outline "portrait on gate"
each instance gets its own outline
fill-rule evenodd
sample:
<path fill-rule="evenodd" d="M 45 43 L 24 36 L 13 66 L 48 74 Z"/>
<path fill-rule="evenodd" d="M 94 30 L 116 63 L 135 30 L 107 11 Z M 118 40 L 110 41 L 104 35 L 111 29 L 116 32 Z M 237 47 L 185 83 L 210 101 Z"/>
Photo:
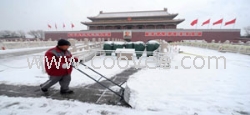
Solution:
<path fill-rule="evenodd" d="M 130 31 L 124 31 L 123 33 L 123 37 L 126 38 L 132 38 L 132 32 Z"/>

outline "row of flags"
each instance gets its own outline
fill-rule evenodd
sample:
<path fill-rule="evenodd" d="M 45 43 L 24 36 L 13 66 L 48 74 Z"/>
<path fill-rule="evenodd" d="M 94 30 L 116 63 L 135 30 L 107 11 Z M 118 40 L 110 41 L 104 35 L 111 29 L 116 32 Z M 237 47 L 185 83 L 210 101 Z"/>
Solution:
<path fill-rule="evenodd" d="M 49 24 L 47 25 L 49 29 L 52 29 L 52 25 Z M 72 22 L 71 25 L 72 30 L 75 26 Z M 54 27 L 56 30 L 58 28 L 57 24 L 55 24 Z M 67 26 L 63 23 L 62 27 L 65 28 Z"/>
<path fill-rule="evenodd" d="M 235 24 L 236 22 L 236 17 L 235 19 L 225 22 L 225 26 L 232 24 Z M 218 20 L 213 23 L 213 25 L 216 25 L 221 24 L 221 26 L 223 22 L 223 18 L 219 20 Z M 198 23 L 198 19 L 193 20 L 190 24 L 192 26 L 199 24 Z M 201 26 L 208 25 L 209 25 L 211 20 L 209 19 L 205 21 L 204 21 Z M 52 25 L 49 24 L 47 25 L 49 29 L 52 29 Z M 57 29 L 58 27 L 56 23 L 55 22 L 54 28 Z M 72 30 L 75 26 L 72 22 L 71 25 Z M 64 29 L 66 26 L 64 22 L 62 26 Z"/>
<path fill-rule="evenodd" d="M 226 26 L 231 24 L 235 24 L 236 22 L 236 17 L 235 19 L 225 22 L 224 26 L 225 25 Z M 214 22 L 213 21 L 213 25 L 216 25 L 224 23 L 223 22 L 223 18 L 221 19 Z M 198 24 L 198 19 L 196 19 L 192 21 L 190 25 L 193 26 Z M 209 19 L 205 21 L 204 21 L 201 26 L 203 26 L 209 24 L 210 24 L 210 19 Z"/>

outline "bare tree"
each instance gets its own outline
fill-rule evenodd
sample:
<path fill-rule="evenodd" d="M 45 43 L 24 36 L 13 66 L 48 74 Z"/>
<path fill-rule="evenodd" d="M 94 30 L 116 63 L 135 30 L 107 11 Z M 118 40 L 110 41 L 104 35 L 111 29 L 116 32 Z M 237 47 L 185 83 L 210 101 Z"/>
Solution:
<path fill-rule="evenodd" d="M 42 30 L 37 30 L 37 32 L 39 36 L 39 38 L 44 38 L 44 31 Z"/>
<path fill-rule="evenodd" d="M 15 31 L 11 31 L 10 36 L 16 38 L 14 37 L 19 38 L 20 37 L 18 33 Z"/>
<path fill-rule="evenodd" d="M 16 36 L 16 33 L 13 31 L 5 30 L 0 32 L 0 36 L 3 38 L 12 38 Z"/>
<path fill-rule="evenodd" d="M 26 38 L 26 33 L 24 31 L 21 30 L 17 31 L 17 32 L 21 38 Z"/>
<path fill-rule="evenodd" d="M 250 26 L 246 27 L 244 29 L 246 33 L 246 36 L 249 37 L 250 37 Z"/>
<path fill-rule="evenodd" d="M 5 30 L 3 31 L 4 33 L 3 37 L 11 37 L 11 34 L 12 32 L 8 30 Z"/>
<path fill-rule="evenodd" d="M 0 31 L 0 37 L 1 39 L 4 35 L 4 31 Z"/>
<path fill-rule="evenodd" d="M 37 32 L 35 30 L 31 30 L 27 33 L 30 35 L 34 37 L 34 38 L 38 38 Z"/>
<path fill-rule="evenodd" d="M 32 30 L 27 33 L 35 38 L 43 38 L 44 36 L 44 32 L 41 30 Z"/>
<path fill-rule="evenodd" d="M 0 31 L 0 38 L 25 38 L 25 32 L 20 30 L 19 31 L 15 31 L 5 30 L 4 31 Z"/>

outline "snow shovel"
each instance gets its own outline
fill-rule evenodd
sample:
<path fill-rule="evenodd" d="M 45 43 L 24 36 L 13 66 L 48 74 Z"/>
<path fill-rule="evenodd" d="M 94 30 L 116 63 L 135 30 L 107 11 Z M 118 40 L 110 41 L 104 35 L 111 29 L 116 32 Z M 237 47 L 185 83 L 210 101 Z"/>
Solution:
<path fill-rule="evenodd" d="M 119 96 L 120 99 L 119 100 L 120 103 L 123 103 L 127 106 L 131 107 L 128 103 L 124 97 L 125 88 L 122 87 L 122 86 L 126 81 L 121 84 L 120 85 L 116 83 L 110 79 L 101 74 L 93 69 L 82 63 L 79 63 L 82 65 L 88 67 L 88 69 L 89 69 L 97 74 L 101 76 L 102 77 L 98 79 L 98 80 L 92 77 L 86 73 L 81 70 L 82 69 L 76 68 L 74 65 L 73 67 L 80 72 L 96 82 L 97 83 L 103 87 L 114 93 L 115 95 Z M 100 81 L 101 78 L 104 78 L 108 81 L 116 86 L 118 86 L 120 89 L 120 91 L 118 92 L 115 91 L 110 88 L 102 83 Z"/>

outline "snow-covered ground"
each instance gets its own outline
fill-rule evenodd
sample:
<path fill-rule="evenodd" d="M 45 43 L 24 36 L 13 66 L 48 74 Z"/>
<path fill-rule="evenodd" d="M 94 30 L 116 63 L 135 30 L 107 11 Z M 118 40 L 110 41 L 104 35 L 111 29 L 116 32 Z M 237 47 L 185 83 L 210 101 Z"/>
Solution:
<path fill-rule="evenodd" d="M 45 52 L 41 52 L 43 53 L 40 53 L 29 55 L 14 57 L 9 58 L 5 59 L 0 59 L 0 83 L 10 84 L 17 85 L 21 85 L 38 86 L 42 83 L 44 83 L 47 79 L 48 81 L 48 75 L 42 71 L 42 66 L 37 66 L 36 62 L 35 64 L 34 62 L 30 69 L 29 67 L 29 63 L 31 65 L 32 61 L 37 58 L 37 61 L 40 61 L 38 56 L 43 56 Z M 111 56 L 107 57 L 103 56 L 97 56 L 96 58 L 91 61 L 85 62 L 86 65 L 92 68 L 96 68 L 95 70 L 100 73 L 109 78 L 125 70 L 127 68 L 121 69 L 121 68 L 126 66 L 128 62 L 124 61 L 119 61 L 119 65 L 116 56 Z M 72 80 L 70 86 L 70 87 L 74 87 L 83 86 L 94 83 L 95 82 L 91 79 L 87 77 L 78 71 L 74 69 L 72 73 Z M 82 70 L 91 76 L 96 79 L 99 79 L 100 77 L 99 75 L 95 73 L 81 65 L 77 67 Z M 134 65 L 134 62 L 130 60 L 127 67 L 128 68 Z M 54 88 L 59 89 L 59 84 L 55 84 Z M 135 63 L 138 63 L 138 60 L 135 60 Z M 113 67 L 111 68 L 106 69 L 108 68 L 107 67 Z M 102 79 L 100 80 L 104 80 L 106 79 Z M 141 60 L 145 60 L 145 57 L 144 59 Z M 36 56 L 35 58 L 33 57 Z M 143 65 L 145 64 L 140 64 Z"/>
<path fill-rule="evenodd" d="M 41 50 L 45 50 L 51 48 L 52 46 L 48 47 L 42 47 L 28 48 L 14 49 L 0 50 L 0 54 L 4 54 L 13 53 L 23 52 L 27 51 L 25 52 L 32 51 Z"/>
<path fill-rule="evenodd" d="M 131 91 L 130 104 L 136 109 L 154 111 L 159 111 L 167 115 L 193 115 L 196 113 L 199 115 L 234 115 L 241 114 L 238 112 L 247 112 L 250 114 L 250 65 L 250 56 L 231 53 L 222 53 L 212 50 L 189 47 L 181 47 L 181 50 L 186 53 L 177 55 L 172 62 L 170 69 L 144 69 L 131 76 L 127 84 Z M 216 63 L 215 59 L 211 59 L 211 68 L 208 70 L 208 56 L 214 56 L 218 57 L 223 56 L 226 58 L 226 69 L 224 69 L 224 62 L 221 58 L 218 63 L 219 67 L 216 70 Z M 203 57 L 205 65 L 203 69 L 195 69 L 193 62 L 195 56 Z M 198 67 L 202 66 L 203 60 L 199 58 L 195 61 L 195 65 Z M 184 56 L 189 56 L 192 58 L 185 58 L 182 64 L 186 67 L 192 66 L 190 69 L 184 69 L 181 65 L 181 61 Z"/>
<path fill-rule="evenodd" d="M 50 99 L 42 98 L 23 98 L 19 97 L 15 98 L 12 97 L 0 96 L 0 115 L 151 115 L 157 113 L 157 112 L 144 111 L 136 110 L 131 109 L 117 106 L 103 105 L 98 105 L 94 104 L 84 103 L 77 101 L 65 101 L 67 100 L 62 101 Z"/>
<path fill-rule="evenodd" d="M 28 55 L 24 56 L 21 56 L 9 59 L 4 59 L 0 60 L 0 83 L 10 84 L 19 85 L 23 85 L 38 86 L 42 83 L 48 80 L 48 75 L 42 71 L 41 67 L 39 68 L 38 69 L 35 63 L 32 67 L 33 68 L 29 68 L 28 64 L 27 59 L 29 59 L 31 64 L 33 59 L 33 55 Z M 89 84 L 94 83 L 94 81 L 88 78 L 81 73 L 76 70 L 73 70 L 72 76 L 72 80 L 70 85 L 71 87 L 82 86 Z M 102 66 L 99 70 L 98 68 L 97 71 L 108 77 L 111 77 L 117 73 L 119 73 L 124 70 L 120 70 L 116 65 L 113 69 L 106 69 Z M 97 79 L 101 77 L 91 71 L 80 65 L 78 67 L 93 77 Z M 100 60 L 94 60 L 93 62 L 94 66 L 98 66 L 102 64 L 102 60 L 98 59 Z M 86 65 L 89 65 L 91 68 L 91 62 L 87 62 Z M 56 87 L 54 88 L 59 88 L 59 84 L 58 84 L 54 86 Z M 108 61 L 113 61 L 107 59 L 107 63 L 111 63 Z M 38 53 L 40 54 L 35 54 L 37 55 L 41 55 L 44 53 Z"/>
<path fill-rule="evenodd" d="M 232 53 L 222 53 L 212 50 L 182 46 L 181 49 L 184 53 L 176 55 L 172 61 L 170 69 L 143 69 L 131 76 L 127 84 L 131 91 L 130 103 L 134 109 L 130 109 L 121 107 L 105 105 L 98 105 L 73 101 L 62 101 L 43 98 L 15 98 L 3 96 L 0 96 L 0 114 L 19 114 L 23 115 L 30 114 L 50 114 L 83 115 L 88 114 L 93 115 L 97 114 L 106 115 L 164 115 L 237 115 L 250 114 L 250 62 L 250 56 Z M 0 83 L 26 85 L 38 85 L 44 82 L 48 79 L 47 75 L 33 65 L 33 69 L 28 69 L 26 56 L 21 56 L 13 58 L 0 60 Z M 124 70 L 118 67 L 117 60 L 113 69 L 105 69 L 103 63 L 105 57 L 100 57 L 102 58 L 93 60 L 95 66 L 101 66 L 101 69 L 95 69 L 98 71 L 108 77 L 110 77 Z M 71 87 L 83 86 L 94 82 L 74 69 L 72 77 Z M 224 69 L 224 63 L 222 59 L 219 60 L 218 65 L 218 69 L 216 69 L 216 63 L 215 59 L 211 59 L 210 64 L 211 68 L 208 70 L 208 56 L 224 56 L 226 59 L 226 69 Z M 204 62 L 199 58 L 195 60 L 195 64 L 198 68 L 204 63 L 204 68 L 200 69 L 195 69 L 193 62 L 196 55 L 204 58 Z M 80 68 L 95 78 L 99 78 L 100 77 L 81 66 Z M 111 66 L 113 62 L 111 59 L 106 59 L 106 65 Z M 126 61 L 121 61 L 120 66 L 126 65 Z M 129 61 L 130 66 L 134 65 L 133 61 Z M 183 56 L 190 56 L 190 58 L 186 57 L 182 62 Z M 86 62 L 87 65 L 91 66 L 91 62 Z M 192 67 L 189 69 L 184 69 L 184 67 Z M 60 86 L 56 85 L 57 89 Z"/>

